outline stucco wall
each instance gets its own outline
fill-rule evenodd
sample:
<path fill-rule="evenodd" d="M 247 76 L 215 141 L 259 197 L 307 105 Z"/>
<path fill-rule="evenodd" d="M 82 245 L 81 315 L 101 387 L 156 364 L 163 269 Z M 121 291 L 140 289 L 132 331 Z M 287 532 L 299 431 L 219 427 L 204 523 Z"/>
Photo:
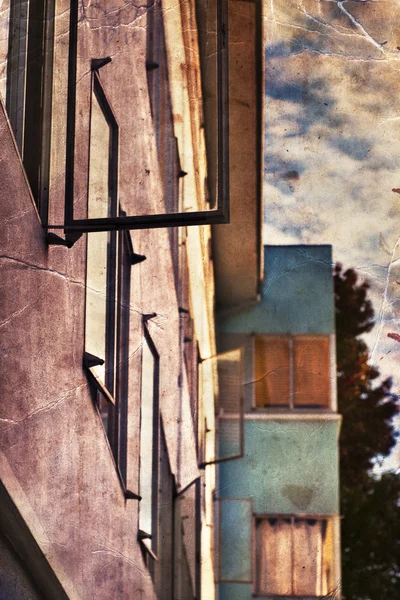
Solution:
<path fill-rule="evenodd" d="M 264 246 L 264 261 L 265 269 L 260 301 L 258 305 L 230 313 L 221 313 L 218 322 L 218 331 L 227 333 L 292 334 L 308 333 L 327 334 L 334 333 L 334 319 L 331 246 Z"/>
<path fill-rule="evenodd" d="M 1 151 L 0 172 L 1 219 L 4 225 L 0 252 L 3 293 L 1 324 L 2 397 L 0 419 L 3 482 L 29 526 L 34 516 L 44 532 L 38 542 L 71 599 L 154 599 L 154 587 L 137 541 L 139 502 L 125 498 L 101 420 L 94 406 L 82 364 L 85 331 L 86 235 L 71 248 L 46 245 L 44 231 L 35 206 L 2 104 L 0 114 Z M 90 58 L 112 56 L 112 63 L 103 68 L 101 77 L 120 127 L 119 200 L 128 214 L 162 211 L 164 205 L 146 80 L 146 9 L 117 1 L 102 7 L 82 3 L 79 13 L 75 184 L 74 195 L 76 216 L 85 216 L 87 205 L 87 163 L 90 86 Z M 141 346 L 143 338 L 142 314 L 157 314 L 147 322 L 149 331 L 160 358 L 160 406 L 171 469 L 182 489 L 199 474 L 186 376 L 180 382 L 181 354 L 178 307 L 168 232 L 164 230 L 136 231 L 132 236 L 135 251 L 147 257 L 143 263 L 132 267 L 130 316 L 129 395 L 127 488 L 138 493 L 139 485 L 140 398 Z M 49 223 L 63 223 L 65 176 L 67 42 L 69 2 L 57 2 L 55 70 L 53 97 L 52 147 Z M 196 273 L 191 276 L 192 293 L 196 292 L 193 314 L 201 355 L 206 358 L 214 353 L 212 314 L 212 267 L 207 267 L 209 229 L 195 230 L 188 241 L 191 268 L 197 258 Z M 210 535 L 203 535 L 203 546 L 209 599 L 214 596 Z M 205 366 L 203 391 L 208 405 L 202 409 L 212 423 L 213 382 Z M 207 472 L 206 506 L 202 507 L 212 528 L 211 496 L 214 470 Z"/>
<path fill-rule="evenodd" d="M 267 420 L 245 418 L 245 453 L 243 458 L 220 465 L 218 489 L 220 498 L 252 498 L 255 513 L 266 514 L 293 514 L 298 513 L 335 515 L 339 512 L 338 495 L 338 421 L 313 420 L 311 416 L 309 421 Z"/>

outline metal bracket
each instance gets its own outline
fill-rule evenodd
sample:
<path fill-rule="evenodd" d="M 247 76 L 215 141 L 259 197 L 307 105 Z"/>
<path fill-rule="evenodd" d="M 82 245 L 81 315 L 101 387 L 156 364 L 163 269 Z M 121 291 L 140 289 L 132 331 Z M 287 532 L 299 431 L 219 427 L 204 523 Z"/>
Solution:
<path fill-rule="evenodd" d="M 112 61 L 112 57 L 105 57 L 103 58 L 92 58 L 91 61 L 91 68 L 93 71 L 97 71 L 104 66 Z"/>
<path fill-rule="evenodd" d="M 77 231 L 73 232 L 67 232 L 64 239 L 58 235 L 51 232 L 47 232 L 46 237 L 46 241 L 48 245 L 53 245 L 64 246 L 70 248 L 72 248 L 75 243 L 83 234 L 82 232 Z"/>
<path fill-rule="evenodd" d="M 124 495 L 125 493 L 125 499 L 127 500 L 134 499 L 140 501 L 142 500 L 142 496 L 139 495 L 129 490 L 125 490 Z"/>
<path fill-rule="evenodd" d="M 154 313 L 144 314 L 143 313 L 142 318 L 144 322 L 146 322 L 151 319 L 157 316 L 157 313 L 153 312 Z"/>
<path fill-rule="evenodd" d="M 138 264 L 142 262 L 148 258 L 144 255 L 141 255 L 134 252 L 133 251 L 130 255 L 130 263 L 132 266 Z"/>
<path fill-rule="evenodd" d="M 147 61 L 146 62 L 146 69 L 147 71 L 151 71 L 159 68 L 159 64 L 155 62 Z"/>
<path fill-rule="evenodd" d="M 53 245 L 64 246 L 70 248 L 73 246 L 73 242 L 69 241 L 65 238 L 65 239 L 61 237 L 56 234 L 49 232 L 46 235 L 46 243 L 49 245 Z"/>
<path fill-rule="evenodd" d="M 83 356 L 83 366 L 87 368 L 104 365 L 104 360 L 94 355 L 84 351 Z"/>

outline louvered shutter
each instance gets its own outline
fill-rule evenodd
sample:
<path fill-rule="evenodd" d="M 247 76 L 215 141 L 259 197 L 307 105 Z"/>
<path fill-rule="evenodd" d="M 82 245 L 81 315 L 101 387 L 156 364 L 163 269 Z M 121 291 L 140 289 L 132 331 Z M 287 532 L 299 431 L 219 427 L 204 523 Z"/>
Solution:
<path fill-rule="evenodd" d="M 255 391 L 256 407 L 260 408 L 274 406 L 289 406 L 290 382 L 290 361 L 289 338 L 286 336 L 256 336 L 255 341 Z"/>
<path fill-rule="evenodd" d="M 330 364 L 329 337 L 325 336 L 295 336 L 293 340 L 294 346 L 294 402 L 295 406 L 314 406 L 329 407 L 330 403 Z"/>

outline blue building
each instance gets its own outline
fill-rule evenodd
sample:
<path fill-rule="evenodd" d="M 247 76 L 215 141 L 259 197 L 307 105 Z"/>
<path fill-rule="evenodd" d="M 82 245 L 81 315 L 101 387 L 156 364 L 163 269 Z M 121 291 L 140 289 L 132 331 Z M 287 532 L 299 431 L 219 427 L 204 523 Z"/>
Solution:
<path fill-rule="evenodd" d="M 265 246 L 264 251 L 264 273 L 259 302 L 247 307 L 221 311 L 217 319 L 219 352 L 228 359 L 242 359 L 242 412 L 232 398 L 237 397 L 239 380 L 230 376 L 225 387 L 220 389 L 219 422 L 220 434 L 219 459 L 225 459 L 242 454 L 240 458 L 220 462 L 218 473 L 217 501 L 218 513 L 218 562 L 217 575 L 219 600 L 249 600 L 253 597 L 299 599 L 334 597 L 340 585 L 340 533 L 338 440 L 341 417 L 337 414 L 335 333 L 331 246 Z"/>

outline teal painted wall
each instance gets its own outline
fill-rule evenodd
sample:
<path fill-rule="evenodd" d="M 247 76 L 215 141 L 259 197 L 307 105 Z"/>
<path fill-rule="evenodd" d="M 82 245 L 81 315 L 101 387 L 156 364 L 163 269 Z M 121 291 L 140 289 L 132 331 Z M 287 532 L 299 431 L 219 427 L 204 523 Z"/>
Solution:
<path fill-rule="evenodd" d="M 220 464 L 219 470 L 218 497 L 223 498 L 249 498 L 253 500 L 254 512 L 265 514 L 271 513 L 290 514 L 298 513 L 335 515 L 339 513 L 339 494 L 338 443 L 339 421 L 304 420 L 298 421 L 279 420 L 245 419 L 245 454 L 243 458 Z"/>
<path fill-rule="evenodd" d="M 236 583 L 238 584 L 230 583 L 223 583 L 218 586 L 218 596 L 219 600 L 252 600 L 252 585 L 248 584 Z"/>
<path fill-rule="evenodd" d="M 253 509 L 251 501 L 223 499 L 219 503 L 219 524 L 223 539 L 219 555 L 219 575 L 218 579 L 222 581 L 233 581 L 245 583 L 252 581 L 252 529 Z"/>
<path fill-rule="evenodd" d="M 264 246 L 265 271 L 260 304 L 228 315 L 217 315 L 217 326 L 219 332 L 234 333 L 285 334 L 305 333 L 326 334 L 334 333 L 334 319 L 332 265 L 332 247 L 327 245 L 313 246 Z"/>

